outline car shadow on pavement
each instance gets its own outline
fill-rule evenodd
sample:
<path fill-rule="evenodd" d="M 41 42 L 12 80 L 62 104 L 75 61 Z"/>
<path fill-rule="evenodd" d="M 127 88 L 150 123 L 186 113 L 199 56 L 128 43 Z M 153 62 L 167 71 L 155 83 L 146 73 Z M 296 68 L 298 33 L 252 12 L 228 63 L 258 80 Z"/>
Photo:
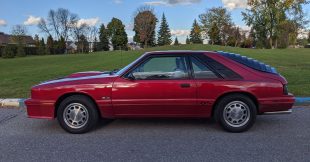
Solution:
<path fill-rule="evenodd" d="M 141 129 L 145 130 L 148 129 L 161 129 L 159 128 L 168 129 L 210 129 L 218 131 L 222 130 L 212 119 L 208 119 L 182 118 L 143 118 L 129 119 L 125 118 L 123 119 L 105 120 L 101 120 L 98 125 L 95 129 L 95 131 L 99 131 L 103 129 L 118 129 L 120 130 L 125 128 L 126 129 L 140 130 Z"/>
<path fill-rule="evenodd" d="M 195 130 L 199 129 L 201 130 L 205 130 L 209 132 L 226 132 L 212 119 L 205 119 L 185 118 L 187 119 L 179 118 L 139 118 L 135 119 L 125 119 L 105 120 L 101 120 L 97 126 L 94 131 L 113 130 L 121 130 L 123 129 L 135 131 L 142 130 L 162 129 L 163 131 L 168 129 L 171 130 L 176 130 L 176 131 L 184 129 L 189 130 Z M 263 133 L 267 131 L 272 132 L 274 130 L 278 130 L 285 129 L 286 127 L 291 121 L 285 119 L 287 118 L 282 115 L 278 115 L 276 116 L 257 116 L 256 122 L 253 126 L 248 132 L 261 132 Z"/>

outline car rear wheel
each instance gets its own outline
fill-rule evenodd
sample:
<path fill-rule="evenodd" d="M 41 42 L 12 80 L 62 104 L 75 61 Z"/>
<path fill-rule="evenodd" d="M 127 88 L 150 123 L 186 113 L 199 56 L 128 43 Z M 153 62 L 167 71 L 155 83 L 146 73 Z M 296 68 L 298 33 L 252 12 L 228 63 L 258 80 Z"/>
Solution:
<path fill-rule="evenodd" d="M 256 118 L 256 106 L 252 100 L 248 97 L 246 95 L 238 94 L 234 94 L 236 95 L 231 95 L 227 96 L 220 100 L 216 107 L 215 112 L 215 117 L 217 122 L 226 130 L 230 132 L 242 132 L 247 130 L 252 127 L 255 122 Z"/>
<path fill-rule="evenodd" d="M 74 95 L 69 97 L 68 97 L 61 102 L 58 108 L 57 113 L 57 117 L 58 121 L 63 129 L 71 133 L 73 133 L 78 134 L 87 132 L 90 130 L 97 124 L 99 117 L 96 107 L 92 100 L 85 96 L 79 95 Z"/>

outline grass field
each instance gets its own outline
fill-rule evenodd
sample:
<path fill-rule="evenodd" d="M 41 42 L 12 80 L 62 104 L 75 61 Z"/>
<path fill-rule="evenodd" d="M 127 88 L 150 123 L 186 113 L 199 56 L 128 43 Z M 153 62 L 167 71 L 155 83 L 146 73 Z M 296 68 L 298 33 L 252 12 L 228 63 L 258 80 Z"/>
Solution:
<path fill-rule="evenodd" d="M 37 56 L 31 56 L 23 58 L 7 59 L 0 59 L 0 98 L 24 98 L 29 97 L 29 94 L 31 86 L 46 80 L 48 80 L 59 77 L 65 76 L 74 72 L 94 70 L 110 70 L 122 67 L 128 64 L 146 51 L 163 50 L 207 50 L 211 51 L 218 50 L 237 53 L 254 58 L 276 67 L 281 74 L 286 77 L 289 82 L 289 91 L 293 93 L 297 96 L 310 96 L 310 49 L 245 49 L 229 47 L 204 45 L 183 45 L 179 46 L 170 46 L 151 48 L 139 51 L 123 51 L 101 52 L 88 54 L 84 54 Z"/>

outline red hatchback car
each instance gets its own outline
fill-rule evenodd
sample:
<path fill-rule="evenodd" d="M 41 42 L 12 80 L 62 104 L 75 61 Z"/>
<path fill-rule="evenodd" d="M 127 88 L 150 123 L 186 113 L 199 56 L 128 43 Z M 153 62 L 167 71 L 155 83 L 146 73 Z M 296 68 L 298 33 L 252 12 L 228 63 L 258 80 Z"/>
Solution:
<path fill-rule="evenodd" d="M 48 81 L 32 87 L 31 98 L 25 101 L 29 118 L 53 119 L 57 118 L 62 128 L 71 133 L 83 133 L 92 129 L 100 118 L 108 118 L 113 119 L 117 118 L 158 117 L 192 117 L 205 118 L 212 117 L 226 130 L 232 132 L 240 132 L 248 130 L 254 123 L 257 115 L 269 113 L 289 113 L 295 100 L 293 95 L 288 93 L 286 80 L 271 67 L 256 60 L 235 54 L 223 52 L 191 51 L 162 51 L 146 53 L 121 70 L 109 72 L 84 72 L 72 74 L 64 78 Z"/>

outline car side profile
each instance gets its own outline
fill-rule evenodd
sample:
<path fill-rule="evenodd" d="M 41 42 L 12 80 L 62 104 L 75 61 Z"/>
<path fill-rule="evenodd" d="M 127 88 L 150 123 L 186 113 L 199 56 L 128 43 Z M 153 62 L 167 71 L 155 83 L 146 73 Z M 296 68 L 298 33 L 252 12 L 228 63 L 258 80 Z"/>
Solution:
<path fill-rule="evenodd" d="M 275 69 L 256 60 L 236 54 L 223 52 L 193 51 L 159 51 L 146 53 L 130 64 L 120 70 L 108 72 L 82 72 L 72 74 L 66 77 L 41 83 L 31 88 L 31 97 L 25 101 L 29 118 L 52 119 L 57 118 L 62 128 L 71 133 L 85 133 L 92 129 L 100 118 L 116 119 L 121 118 L 170 117 L 213 118 L 226 130 L 232 132 L 244 132 L 253 126 L 257 115 L 272 113 L 290 113 L 295 99 L 293 95 L 288 92 L 286 79 L 277 73 Z"/>

